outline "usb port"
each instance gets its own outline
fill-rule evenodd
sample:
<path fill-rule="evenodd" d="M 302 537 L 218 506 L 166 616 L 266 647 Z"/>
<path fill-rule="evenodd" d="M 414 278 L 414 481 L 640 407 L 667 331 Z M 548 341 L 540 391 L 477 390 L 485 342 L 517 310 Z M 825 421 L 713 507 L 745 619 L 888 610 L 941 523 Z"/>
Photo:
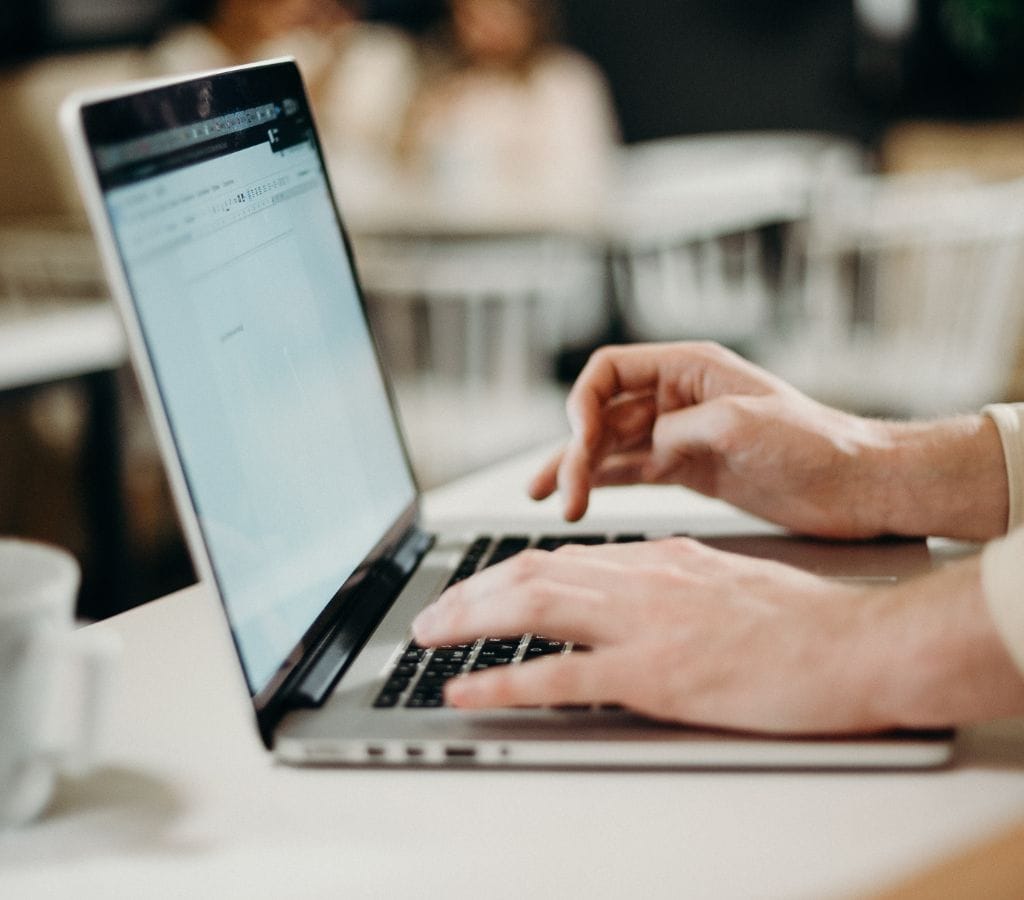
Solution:
<path fill-rule="evenodd" d="M 444 749 L 445 757 L 449 759 L 470 759 L 475 758 L 476 754 L 475 748 L 471 747 L 448 746 Z"/>

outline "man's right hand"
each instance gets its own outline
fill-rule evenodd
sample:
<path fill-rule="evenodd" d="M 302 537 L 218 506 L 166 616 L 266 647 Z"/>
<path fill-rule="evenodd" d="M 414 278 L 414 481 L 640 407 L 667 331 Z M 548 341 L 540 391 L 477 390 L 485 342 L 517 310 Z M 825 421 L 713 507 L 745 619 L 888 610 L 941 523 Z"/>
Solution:
<path fill-rule="evenodd" d="M 675 483 L 726 501 L 798 532 L 833 538 L 863 538 L 884 534 L 942 534 L 970 538 L 992 537 L 1006 528 L 1007 490 L 1001 449 L 994 425 L 981 415 L 919 425 L 868 420 L 824 406 L 721 346 L 702 342 L 605 347 L 591 357 L 568 397 L 567 408 L 573 438 L 534 478 L 529 491 L 536 500 L 561 492 L 566 518 L 574 522 L 585 514 L 591 488 L 634 483 Z"/>

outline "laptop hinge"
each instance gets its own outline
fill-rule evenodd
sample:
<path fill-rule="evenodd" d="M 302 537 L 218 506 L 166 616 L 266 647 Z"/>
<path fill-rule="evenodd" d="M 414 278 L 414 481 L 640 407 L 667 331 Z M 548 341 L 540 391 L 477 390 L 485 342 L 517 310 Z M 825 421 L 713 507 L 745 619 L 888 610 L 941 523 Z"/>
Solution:
<path fill-rule="evenodd" d="M 338 624 L 331 628 L 300 671 L 296 672 L 292 686 L 281 691 L 284 708 L 315 707 L 322 705 L 346 669 L 393 604 L 420 561 L 433 544 L 434 537 L 413 525 L 386 561 L 377 565 L 346 605 L 350 611 L 340 617 Z"/>

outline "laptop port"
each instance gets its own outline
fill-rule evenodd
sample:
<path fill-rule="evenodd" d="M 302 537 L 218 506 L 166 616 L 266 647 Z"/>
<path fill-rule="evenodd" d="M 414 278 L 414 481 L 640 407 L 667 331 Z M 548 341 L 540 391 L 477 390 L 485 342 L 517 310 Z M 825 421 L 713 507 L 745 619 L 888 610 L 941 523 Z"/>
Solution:
<path fill-rule="evenodd" d="M 424 756 L 424 751 L 423 747 L 410 745 L 406 747 L 406 755 L 410 758 L 420 758 Z"/>
<path fill-rule="evenodd" d="M 375 745 L 368 745 L 366 749 L 366 753 L 369 758 L 374 758 L 378 759 L 385 757 L 385 749 L 383 746 Z"/>
<path fill-rule="evenodd" d="M 447 746 L 444 751 L 445 757 L 451 760 L 466 760 L 475 758 L 476 752 L 474 747 Z"/>

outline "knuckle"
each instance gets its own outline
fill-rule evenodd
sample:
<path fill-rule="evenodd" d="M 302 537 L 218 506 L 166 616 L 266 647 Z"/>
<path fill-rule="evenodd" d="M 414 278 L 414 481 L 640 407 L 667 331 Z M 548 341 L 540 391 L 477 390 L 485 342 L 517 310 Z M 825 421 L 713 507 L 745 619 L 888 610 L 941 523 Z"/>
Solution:
<path fill-rule="evenodd" d="M 531 583 L 523 595 L 522 602 L 523 614 L 531 621 L 535 621 L 544 615 L 557 600 L 558 594 L 558 586 L 548 581 L 537 580 Z"/>
<path fill-rule="evenodd" d="M 572 699 L 578 691 L 578 683 L 577 672 L 573 666 L 564 664 L 563 660 L 547 660 L 542 662 L 543 668 L 539 665 L 537 669 L 539 679 L 542 683 L 544 692 L 549 696 L 560 699 Z"/>
<path fill-rule="evenodd" d="M 616 354 L 616 348 L 609 345 L 604 345 L 592 352 L 587 363 L 596 366 L 602 366 L 610 362 Z"/>
<path fill-rule="evenodd" d="M 703 544 L 693 538 L 685 536 L 672 536 L 657 541 L 657 547 L 661 552 L 661 556 L 667 568 L 681 560 L 685 562 L 705 549 Z M 673 568 L 672 571 L 678 574 L 678 570 Z"/>
<path fill-rule="evenodd" d="M 510 677 L 514 673 L 506 671 L 494 671 L 486 673 L 486 679 L 480 679 L 486 682 L 486 689 L 490 699 L 496 706 L 510 706 L 516 704 L 518 697 L 514 679 Z"/>
<path fill-rule="evenodd" d="M 652 601 L 659 607 L 682 588 L 689 584 L 689 579 L 680 569 L 668 561 L 660 563 L 653 563 L 643 567 L 640 577 L 651 590 Z"/>
<path fill-rule="evenodd" d="M 562 556 L 576 556 L 587 553 L 587 547 L 583 545 L 573 544 L 566 544 L 557 548 L 552 552 Z"/>
<path fill-rule="evenodd" d="M 509 561 L 510 574 L 517 583 L 525 582 L 535 577 L 542 568 L 548 554 L 544 551 L 532 548 L 520 552 Z"/>
<path fill-rule="evenodd" d="M 721 344 L 714 341 L 706 340 L 701 340 L 693 343 L 694 350 L 699 353 L 707 357 L 719 356 L 724 349 Z"/>
<path fill-rule="evenodd" d="M 716 363 L 722 363 L 732 358 L 733 353 L 719 343 L 705 340 L 693 342 L 691 345 L 693 352 L 707 362 Z"/>
<path fill-rule="evenodd" d="M 713 450 L 719 454 L 728 456 L 741 449 L 747 444 L 745 429 L 751 417 L 750 397 L 732 394 L 718 398 L 715 402 L 719 421 L 717 429 L 709 442 Z"/>

